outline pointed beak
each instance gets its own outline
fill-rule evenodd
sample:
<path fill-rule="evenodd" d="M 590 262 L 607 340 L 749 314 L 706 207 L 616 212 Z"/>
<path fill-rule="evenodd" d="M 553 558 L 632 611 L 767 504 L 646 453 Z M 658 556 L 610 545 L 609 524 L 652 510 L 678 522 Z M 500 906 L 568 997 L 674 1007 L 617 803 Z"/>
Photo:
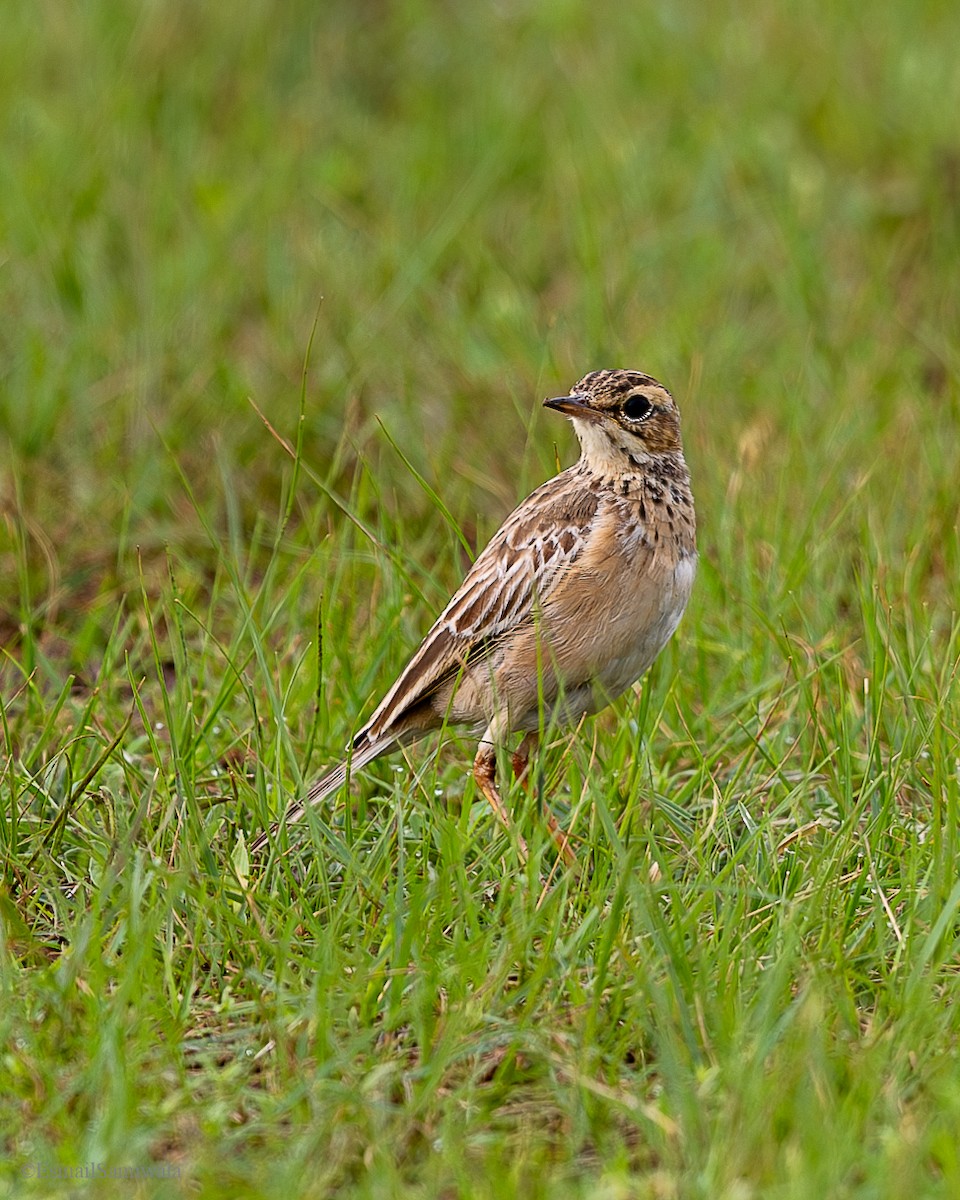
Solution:
<path fill-rule="evenodd" d="M 601 420 L 601 414 L 591 407 L 588 399 L 585 395 L 574 393 L 568 396 L 545 399 L 543 403 L 545 407 L 559 412 L 569 417 L 582 419 L 595 422 Z"/>

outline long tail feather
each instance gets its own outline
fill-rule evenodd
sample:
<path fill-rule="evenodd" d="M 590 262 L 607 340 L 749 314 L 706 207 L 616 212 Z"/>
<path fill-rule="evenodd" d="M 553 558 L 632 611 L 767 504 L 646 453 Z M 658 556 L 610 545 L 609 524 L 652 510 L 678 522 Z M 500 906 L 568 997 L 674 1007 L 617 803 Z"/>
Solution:
<path fill-rule="evenodd" d="M 314 782 L 303 799 L 296 802 L 289 807 L 281 821 L 274 822 L 268 831 L 262 833 L 250 844 L 250 853 L 257 854 L 266 847 L 282 825 L 290 826 L 300 821 L 310 807 L 317 805 L 344 785 L 348 774 L 360 769 L 368 763 L 389 750 L 395 743 L 395 739 L 369 739 L 360 734 L 349 758 L 330 769 Z"/>

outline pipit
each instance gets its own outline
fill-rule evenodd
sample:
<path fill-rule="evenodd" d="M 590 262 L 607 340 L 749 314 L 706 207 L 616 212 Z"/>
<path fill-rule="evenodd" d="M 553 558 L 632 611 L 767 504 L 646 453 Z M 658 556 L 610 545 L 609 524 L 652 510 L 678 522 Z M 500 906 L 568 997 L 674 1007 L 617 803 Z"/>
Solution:
<path fill-rule="evenodd" d="M 541 728 L 554 722 L 573 725 L 609 704 L 645 673 L 675 631 L 690 596 L 697 564 L 694 505 L 681 441 L 679 411 L 669 391 L 652 377 L 633 370 L 602 370 L 585 375 L 566 396 L 544 400 L 545 406 L 570 418 L 581 445 L 579 462 L 544 483 L 516 508 L 486 546 L 404 670 L 352 742 L 348 758 L 325 773 L 283 817 L 288 826 L 344 785 L 348 775 L 391 749 L 446 725 L 466 725 L 481 735 L 473 769 L 476 783 L 507 830 L 513 826 L 496 781 L 496 748 L 512 734 L 525 735 L 513 756 L 514 771 L 523 776 Z M 568 865 L 576 861 L 569 840 L 547 809 L 546 818 L 559 851 Z M 263 850 L 278 824 L 252 842 L 253 852 Z M 517 833 L 519 853 L 526 858 L 526 844 Z"/>

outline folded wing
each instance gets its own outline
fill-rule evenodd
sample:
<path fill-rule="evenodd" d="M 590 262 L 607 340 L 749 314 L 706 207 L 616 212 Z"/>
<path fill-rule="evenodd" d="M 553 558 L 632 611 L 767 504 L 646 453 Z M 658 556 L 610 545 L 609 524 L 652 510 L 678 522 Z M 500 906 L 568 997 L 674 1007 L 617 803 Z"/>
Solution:
<path fill-rule="evenodd" d="M 470 662 L 486 656 L 501 637 L 534 620 L 535 613 L 577 559 L 586 544 L 600 503 L 596 495 L 584 485 L 578 465 L 551 479 L 532 493 L 511 515 L 486 546 L 408 664 L 355 740 L 356 746 L 402 736 L 401 727 Z"/>

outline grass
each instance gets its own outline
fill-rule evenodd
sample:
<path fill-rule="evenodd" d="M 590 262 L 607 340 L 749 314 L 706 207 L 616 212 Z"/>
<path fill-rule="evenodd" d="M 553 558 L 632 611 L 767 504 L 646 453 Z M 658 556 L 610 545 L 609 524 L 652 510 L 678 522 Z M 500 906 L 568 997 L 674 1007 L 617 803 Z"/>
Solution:
<path fill-rule="evenodd" d="M 500 6 L 107 4 L 14 4 L 0 49 L 0 462 L 0 746 L 0 1122 L 4 1195 L 84 1194 L 107 1183 L 57 1184 L 51 1172 L 87 1163 L 156 1173 L 112 1186 L 122 1195 L 794 1198 L 953 1197 L 960 1191 L 958 1037 L 960 711 L 956 478 L 960 478 L 958 16 L 955 4 L 641 6 L 625 13 L 573 3 Z M 523 494 L 573 455 L 571 435 L 536 403 L 593 367 L 649 369 L 679 396 L 700 517 L 701 575 L 679 634 L 640 690 L 574 735 L 558 730 L 543 760 L 544 779 L 589 868 L 580 879 L 559 870 L 528 797 L 510 795 L 532 849 L 526 868 L 472 788 L 469 742 L 426 743 L 366 770 L 287 855 L 251 865 L 245 843 L 345 745 L 460 578 L 468 556 Z"/>

